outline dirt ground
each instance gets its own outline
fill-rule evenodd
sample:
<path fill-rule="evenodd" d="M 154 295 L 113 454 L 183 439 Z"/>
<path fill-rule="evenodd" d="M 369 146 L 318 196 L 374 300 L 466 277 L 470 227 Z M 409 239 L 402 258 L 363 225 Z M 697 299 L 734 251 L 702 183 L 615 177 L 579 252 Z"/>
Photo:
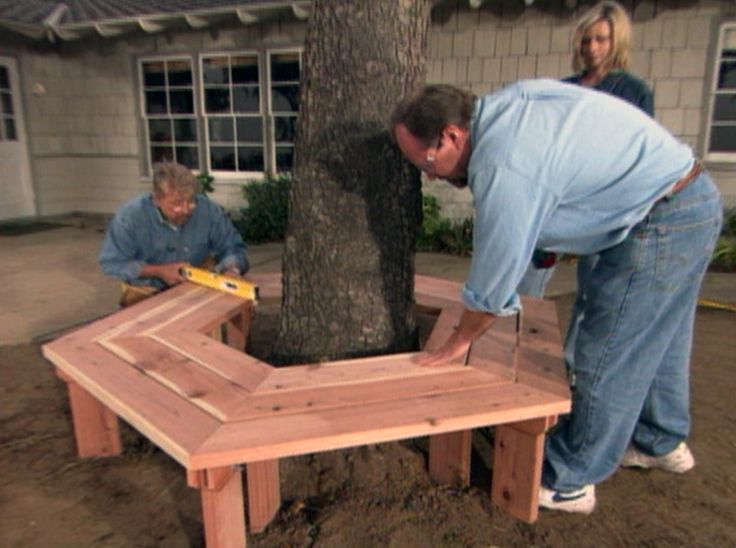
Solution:
<path fill-rule="evenodd" d="M 281 460 L 282 509 L 264 533 L 248 535 L 248 546 L 340 547 L 529 546 L 640 546 L 649 547 L 692 546 L 715 547 L 736 546 L 736 409 L 730 400 L 736 393 L 736 313 L 700 308 L 692 367 L 693 434 L 689 442 L 698 462 L 695 470 L 681 477 L 658 471 L 621 470 L 598 487 L 598 507 L 590 517 L 543 511 L 536 525 L 521 524 L 490 505 L 490 431 L 474 432 L 472 487 L 458 490 L 432 483 L 426 472 L 426 438 Z M 0 346 L 0 547 L 176 547 L 203 546 L 199 492 L 187 487 L 183 468 L 130 428 L 123 427 L 124 453 L 117 458 L 77 460 L 65 388 L 41 355 L 39 345 Z M 275 321 L 275 312 L 262 307 L 254 334 L 255 352 L 267 353 L 269 332 Z M 570 297 L 557 299 L 562 325 L 567 323 Z"/>

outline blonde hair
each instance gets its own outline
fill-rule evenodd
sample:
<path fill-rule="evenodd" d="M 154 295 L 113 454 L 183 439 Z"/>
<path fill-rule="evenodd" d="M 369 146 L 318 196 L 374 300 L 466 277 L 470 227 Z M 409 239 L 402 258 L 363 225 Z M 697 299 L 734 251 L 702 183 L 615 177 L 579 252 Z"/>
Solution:
<path fill-rule="evenodd" d="M 630 62 L 629 58 L 632 30 L 631 20 L 623 7 L 615 1 L 605 0 L 595 5 L 580 18 L 575 29 L 573 40 L 573 70 L 577 72 L 585 69 L 581 53 L 582 40 L 585 33 L 590 26 L 602 20 L 607 21 L 611 28 L 611 37 L 612 43 L 609 61 L 610 69 L 628 69 Z"/>

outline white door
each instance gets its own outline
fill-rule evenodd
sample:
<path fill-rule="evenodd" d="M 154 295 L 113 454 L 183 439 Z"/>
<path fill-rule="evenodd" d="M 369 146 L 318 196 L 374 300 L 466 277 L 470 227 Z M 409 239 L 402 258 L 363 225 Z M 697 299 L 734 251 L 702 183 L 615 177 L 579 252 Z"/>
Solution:
<path fill-rule="evenodd" d="M 36 211 L 30 171 L 25 128 L 20 95 L 17 66 L 14 59 L 0 56 L 0 220 L 34 215 Z"/>

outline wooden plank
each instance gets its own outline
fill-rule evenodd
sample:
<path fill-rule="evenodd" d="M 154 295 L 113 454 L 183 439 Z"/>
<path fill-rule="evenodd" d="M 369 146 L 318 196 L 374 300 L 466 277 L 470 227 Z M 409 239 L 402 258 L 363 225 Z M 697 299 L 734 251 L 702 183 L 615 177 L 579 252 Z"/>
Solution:
<path fill-rule="evenodd" d="M 177 332 L 165 330 L 150 338 L 175 350 L 195 362 L 248 391 L 256 389 L 275 369 L 266 363 L 215 341 L 205 335 L 194 332 Z"/>
<path fill-rule="evenodd" d="M 219 489 L 211 489 L 206 486 L 201 487 L 201 495 L 206 544 L 207 548 L 242 548 L 246 546 L 245 517 L 243 502 L 242 481 L 241 471 L 237 470 L 231 473 L 226 484 Z"/>
<path fill-rule="evenodd" d="M 94 338 L 88 337 L 93 340 L 112 338 L 123 335 L 134 336 L 155 331 L 183 317 L 194 315 L 198 310 L 207 309 L 220 298 L 215 292 L 206 288 L 186 283 L 183 288 L 164 292 L 148 300 L 156 299 L 156 306 L 148 308 L 137 315 L 125 320 L 119 317 L 117 324 Z"/>
<path fill-rule="evenodd" d="M 67 384 L 78 456 L 83 457 L 99 457 L 119 455 L 122 451 L 122 444 L 119 429 L 119 423 L 116 415 L 71 379 L 68 379 Z"/>
<path fill-rule="evenodd" d="M 261 394 L 273 392 L 332 386 L 344 386 L 396 378 L 406 378 L 414 376 L 423 376 L 451 372 L 458 369 L 457 365 L 429 368 L 421 367 L 416 363 L 417 353 L 401 353 L 374 357 L 305 365 L 276 368 L 255 392 Z"/>
<path fill-rule="evenodd" d="M 536 521 L 538 514 L 538 498 L 541 479 L 544 443 L 544 433 L 530 434 L 506 425 L 500 425 L 494 429 L 495 441 L 492 492 L 492 501 L 497 505 L 515 517 L 529 523 Z M 545 421 L 544 417 L 533 422 Z"/>
<path fill-rule="evenodd" d="M 470 482 L 471 451 L 472 443 L 472 430 L 462 430 L 464 431 L 453 432 L 431 436 L 429 442 L 429 474 L 437 482 L 458 487 L 466 487 Z"/>
<path fill-rule="evenodd" d="M 189 467 L 189 457 L 221 423 L 209 414 L 192 405 L 172 391 L 99 346 L 94 344 L 83 346 L 66 343 L 44 348 L 44 356 L 99 401 L 130 424 L 184 466 Z"/>
<path fill-rule="evenodd" d="M 327 386 L 293 391 L 262 393 L 255 394 L 242 401 L 236 410 L 229 414 L 229 420 L 247 420 L 261 417 L 291 415 L 348 406 L 360 405 L 420 396 L 446 393 L 473 388 L 497 386 L 508 381 L 502 378 L 469 368 L 456 368 L 451 372 L 435 374 L 428 367 L 426 376 L 370 381 L 352 385 L 346 390 L 344 386 Z"/>
<path fill-rule="evenodd" d="M 264 530 L 276 514 L 281 504 L 280 489 L 279 460 L 270 460 L 268 461 L 255 462 L 246 464 L 246 496 L 248 512 L 248 531 L 258 533 Z"/>
<path fill-rule="evenodd" d="M 207 334 L 227 322 L 227 320 L 240 314 L 253 306 L 252 301 L 245 300 L 233 295 L 207 288 L 201 288 L 207 292 L 207 298 L 191 303 L 189 307 L 168 318 L 160 318 L 158 325 L 153 325 L 149 331 L 140 331 L 140 333 L 149 334 L 166 330 L 170 332 L 198 332 Z"/>
<path fill-rule="evenodd" d="M 253 273 L 249 272 L 246 276 L 246 280 L 258 286 L 259 295 L 259 299 L 264 299 L 281 297 L 282 293 L 282 276 L 281 272 L 271 273 Z"/>
<path fill-rule="evenodd" d="M 469 354 L 468 363 L 473 367 L 508 380 L 515 380 L 515 363 L 517 347 L 515 331 L 509 333 L 507 328 L 510 324 L 501 317 L 490 328 L 472 343 Z"/>
<path fill-rule="evenodd" d="M 99 341 L 101 345 L 148 376 L 155 379 L 180 395 L 188 402 L 201 408 L 221 420 L 226 420 L 233 410 L 239 406 L 241 401 L 248 397 L 248 392 L 239 386 L 171 349 L 148 337 L 122 337 L 111 340 Z"/>
<path fill-rule="evenodd" d="M 432 395 L 301 414 L 263 418 L 252 421 L 228 422 L 201 445 L 191 457 L 191 468 L 215 467 L 235 462 L 250 462 L 389 441 L 475 428 L 482 426 L 515 422 L 565 413 L 570 410 L 570 401 L 532 388 L 511 384 L 495 387 L 461 391 L 456 393 Z"/>

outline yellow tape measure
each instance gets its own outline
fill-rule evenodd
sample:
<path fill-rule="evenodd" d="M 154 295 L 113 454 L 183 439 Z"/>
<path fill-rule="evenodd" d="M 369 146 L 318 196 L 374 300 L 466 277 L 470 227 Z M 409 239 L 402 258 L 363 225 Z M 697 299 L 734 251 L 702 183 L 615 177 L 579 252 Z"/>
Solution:
<path fill-rule="evenodd" d="M 226 275 L 214 273 L 203 269 L 192 267 L 185 267 L 181 269 L 181 274 L 186 277 L 189 281 L 215 289 L 220 290 L 243 298 L 256 301 L 259 297 L 258 287 L 257 286 L 242 279 Z"/>

